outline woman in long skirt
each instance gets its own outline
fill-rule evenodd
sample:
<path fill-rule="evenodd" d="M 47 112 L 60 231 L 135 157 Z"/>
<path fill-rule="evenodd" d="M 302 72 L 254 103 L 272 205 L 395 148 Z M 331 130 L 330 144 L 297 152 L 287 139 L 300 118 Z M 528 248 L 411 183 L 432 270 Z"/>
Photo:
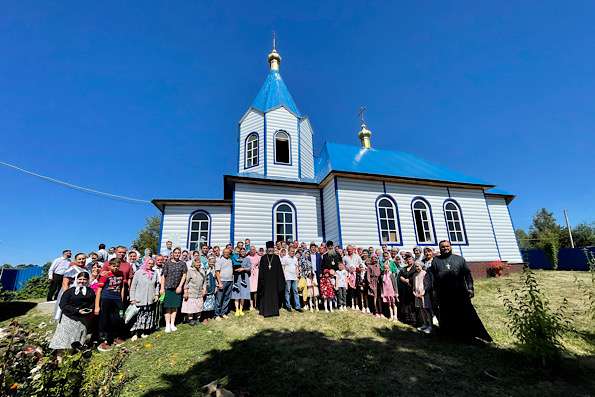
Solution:
<path fill-rule="evenodd" d="M 62 313 L 60 306 L 61 297 L 64 292 L 69 289 L 74 282 L 78 274 L 83 271 L 87 272 L 86 265 L 86 255 L 83 253 L 77 253 L 75 256 L 75 261 L 71 263 L 69 267 L 65 272 L 63 276 L 63 281 L 59 292 L 57 298 L 56 304 L 54 310 L 54 320 L 60 321 Z"/>
<path fill-rule="evenodd" d="M 134 324 L 131 329 L 134 334 L 131 340 L 136 340 L 139 336 L 144 338 L 156 328 L 157 324 L 156 307 L 159 296 L 157 286 L 158 284 L 157 275 L 154 269 L 155 262 L 153 258 L 148 257 L 133 277 L 130 290 L 130 304 L 136 305 L 139 310 Z"/>
<path fill-rule="evenodd" d="M 59 303 L 62 315 L 49 346 L 52 349 L 58 350 L 71 349 L 77 345 L 82 345 L 86 342 L 87 330 L 87 320 L 91 315 L 95 299 L 95 295 L 92 289 L 87 286 L 89 279 L 89 273 L 86 271 L 81 271 L 77 275 L 72 287 L 63 292 Z"/>
<path fill-rule="evenodd" d="M 378 261 L 378 257 L 376 255 L 372 255 L 370 260 L 367 264 L 366 275 L 368 286 L 368 294 L 372 299 L 373 303 L 374 315 L 377 317 L 382 317 L 381 311 L 382 307 L 380 301 L 379 286 L 381 271 Z"/>
<path fill-rule="evenodd" d="M 414 309 L 413 281 L 415 274 L 415 262 L 413 256 L 409 255 L 405 255 L 405 266 L 400 269 L 398 276 L 398 290 L 399 296 L 398 315 L 400 320 L 407 324 L 414 325 L 416 321 Z"/>
<path fill-rule="evenodd" d="M 250 270 L 250 282 L 251 304 L 252 308 L 257 309 L 257 301 L 256 303 L 257 295 L 258 278 L 259 270 L 259 265 L 261 257 L 256 250 L 256 246 L 252 245 L 251 244 L 250 249 L 248 256 L 251 265 Z"/>
<path fill-rule="evenodd" d="M 200 318 L 204 303 L 204 297 L 207 291 L 207 274 L 203 267 L 199 257 L 195 256 L 191 263 L 191 265 L 188 269 L 187 275 L 184 287 L 184 294 L 181 308 L 181 312 L 187 315 L 190 325 L 196 325 Z"/>
<path fill-rule="evenodd" d="M 244 302 L 250 300 L 250 293 L 251 287 L 249 281 L 251 266 L 251 262 L 250 258 L 246 256 L 245 248 L 241 247 L 239 255 L 242 264 L 234 270 L 238 275 L 237 289 L 232 291 L 232 295 L 231 297 L 235 302 L 235 316 L 243 316 L 244 314 L 243 310 Z"/>

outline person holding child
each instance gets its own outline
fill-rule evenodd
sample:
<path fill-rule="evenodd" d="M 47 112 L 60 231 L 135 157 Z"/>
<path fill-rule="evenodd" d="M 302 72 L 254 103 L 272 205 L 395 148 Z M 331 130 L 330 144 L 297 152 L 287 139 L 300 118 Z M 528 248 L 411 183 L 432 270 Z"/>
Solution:
<path fill-rule="evenodd" d="M 233 270 L 237 275 L 237 281 L 236 288 L 232 290 L 232 294 L 231 298 L 234 299 L 235 309 L 235 315 L 236 317 L 244 315 L 243 309 L 245 301 L 250 301 L 250 276 L 251 262 L 250 257 L 246 256 L 246 249 L 242 246 L 239 251 L 239 255 L 238 260 L 240 261 L 240 265 Z"/>

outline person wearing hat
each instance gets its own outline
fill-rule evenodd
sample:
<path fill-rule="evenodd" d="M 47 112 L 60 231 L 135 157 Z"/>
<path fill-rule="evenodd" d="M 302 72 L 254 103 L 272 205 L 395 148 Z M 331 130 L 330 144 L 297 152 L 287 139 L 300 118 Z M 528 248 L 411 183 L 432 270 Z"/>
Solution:
<path fill-rule="evenodd" d="M 259 313 L 265 317 L 279 316 L 280 302 L 280 298 L 285 289 L 285 279 L 283 270 L 279 256 L 274 253 L 275 247 L 273 241 L 266 242 L 266 254 L 261 257 L 259 265 L 258 284 L 257 288 Z"/>
<path fill-rule="evenodd" d="M 342 257 L 335 251 L 333 241 L 328 241 L 326 244 L 327 252 L 323 255 L 322 260 L 322 270 L 329 269 L 329 270 L 338 271 L 338 264 L 342 262 Z"/>

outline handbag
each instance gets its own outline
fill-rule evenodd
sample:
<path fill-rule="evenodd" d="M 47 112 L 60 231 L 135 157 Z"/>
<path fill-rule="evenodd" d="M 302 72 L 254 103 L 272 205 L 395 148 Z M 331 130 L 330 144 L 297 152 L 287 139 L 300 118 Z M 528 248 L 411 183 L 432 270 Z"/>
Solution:
<path fill-rule="evenodd" d="M 211 311 L 215 310 L 215 294 L 208 294 L 205 299 L 204 303 L 203 304 L 203 311 Z"/>
<path fill-rule="evenodd" d="M 125 324 L 127 324 L 138 314 L 139 310 L 139 308 L 134 304 L 130 304 L 132 305 L 129 305 L 125 312 L 124 317 Z"/>

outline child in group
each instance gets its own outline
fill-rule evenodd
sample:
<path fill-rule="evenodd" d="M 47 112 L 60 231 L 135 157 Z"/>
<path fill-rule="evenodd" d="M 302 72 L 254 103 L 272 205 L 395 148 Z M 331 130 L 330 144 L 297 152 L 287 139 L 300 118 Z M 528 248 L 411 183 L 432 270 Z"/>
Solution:
<path fill-rule="evenodd" d="M 368 286 L 367 281 L 365 275 L 365 267 L 359 266 L 356 270 L 356 281 L 357 297 L 361 304 L 361 309 L 362 313 L 370 313 L 368 306 L 368 290 L 367 292 Z"/>
<path fill-rule="evenodd" d="M 338 310 L 344 311 L 347 310 L 346 303 L 347 285 L 347 281 L 348 273 L 343 262 L 339 262 L 339 270 L 336 271 L 335 274 L 336 285 L 335 286 L 337 298 L 337 302 Z"/>
<path fill-rule="evenodd" d="M 356 267 L 349 267 L 347 279 L 348 293 L 348 297 L 351 301 L 351 309 L 356 311 L 357 307 L 357 294 L 358 292 L 356 286 Z"/>
<path fill-rule="evenodd" d="M 316 274 L 312 272 L 306 277 L 306 282 L 308 294 L 308 306 L 310 311 L 315 311 L 313 310 L 319 311 L 318 303 L 319 291 L 317 279 Z"/>
<path fill-rule="evenodd" d="M 330 307 L 330 312 L 333 312 L 333 303 L 332 303 L 335 298 L 335 293 L 333 285 L 333 277 L 331 276 L 330 269 L 325 269 L 323 276 L 320 281 L 320 289 L 321 293 L 324 303 L 325 312 L 329 312 L 329 305 Z"/>
<path fill-rule="evenodd" d="M 383 302 L 388 304 L 389 308 L 390 316 L 391 321 L 397 321 L 396 301 L 398 303 L 398 292 L 396 280 L 395 276 L 391 270 L 389 261 L 385 261 L 384 266 L 382 277 L 382 291 L 381 296 Z"/>
<path fill-rule="evenodd" d="M 123 326 L 123 321 L 120 313 L 123 309 L 123 299 L 124 291 L 123 287 L 124 281 L 124 277 L 119 268 L 121 261 L 119 258 L 113 258 L 108 263 L 108 269 L 106 273 L 100 277 L 97 292 L 95 298 L 95 303 L 94 314 L 99 316 L 99 337 L 102 342 L 98 347 L 98 351 L 110 351 L 112 343 L 119 345 L 124 342 L 121 337 Z"/>
<path fill-rule="evenodd" d="M 432 282 L 431 273 L 425 271 L 421 262 L 416 262 L 415 267 L 416 272 L 413 279 L 413 292 L 415 299 L 415 307 L 418 308 L 421 314 L 423 325 L 416 330 L 429 334 L 432 332 L 432 321 L 431 290 Z"/>

